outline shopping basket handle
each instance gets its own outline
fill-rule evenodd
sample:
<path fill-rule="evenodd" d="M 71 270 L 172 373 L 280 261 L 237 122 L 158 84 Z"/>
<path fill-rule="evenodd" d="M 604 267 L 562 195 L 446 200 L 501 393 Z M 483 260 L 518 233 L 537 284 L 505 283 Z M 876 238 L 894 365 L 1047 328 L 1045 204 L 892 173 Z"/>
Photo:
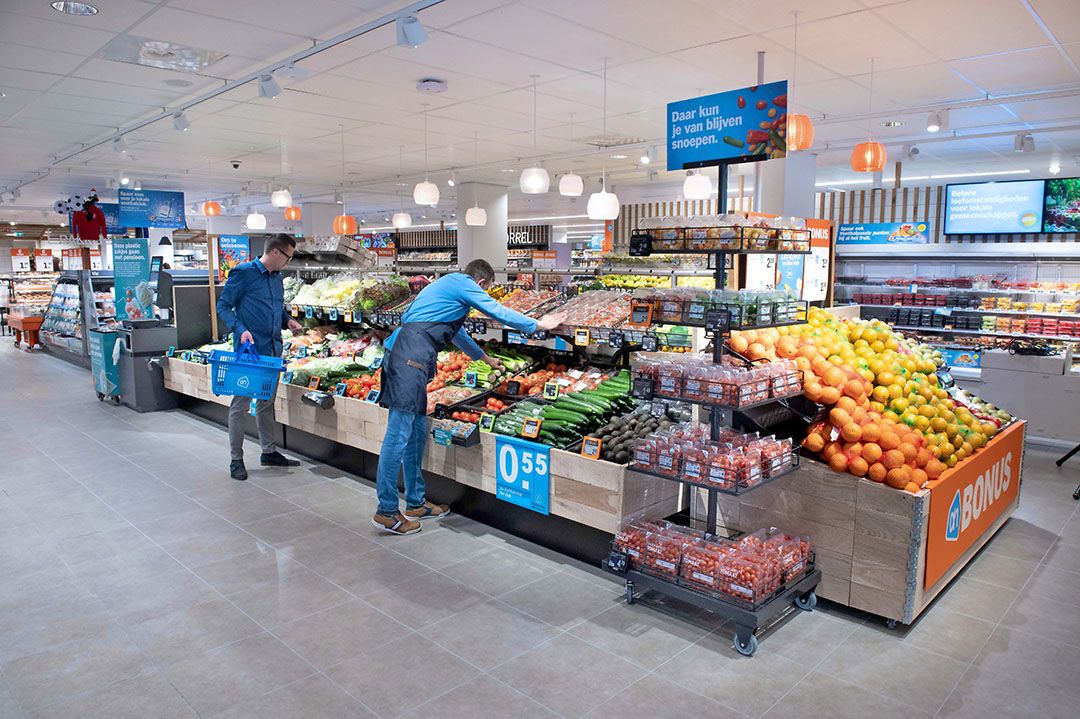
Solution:
<path fill-rule="evenodd" d="M 242 356 L 249 355 L 257 358 L 261 356 L 256 349 L 253 342 L 243 341 L 239 350 L 238 356 Z"/>

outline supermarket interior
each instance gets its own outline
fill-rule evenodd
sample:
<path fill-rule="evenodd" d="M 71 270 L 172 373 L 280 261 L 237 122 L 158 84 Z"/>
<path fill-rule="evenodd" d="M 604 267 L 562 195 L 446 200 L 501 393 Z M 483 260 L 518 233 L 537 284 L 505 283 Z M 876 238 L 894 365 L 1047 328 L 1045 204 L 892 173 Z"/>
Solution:
<path fill-rule="evenodd" d="M 1073 717 L 1080 702 L 1080 167 L 1080 43 L 1075 0 L 788 0 L 760 5 L 729 0 L 92 0 L 9 0 L 0 18 L 0 719 L 528 717 Z"/>

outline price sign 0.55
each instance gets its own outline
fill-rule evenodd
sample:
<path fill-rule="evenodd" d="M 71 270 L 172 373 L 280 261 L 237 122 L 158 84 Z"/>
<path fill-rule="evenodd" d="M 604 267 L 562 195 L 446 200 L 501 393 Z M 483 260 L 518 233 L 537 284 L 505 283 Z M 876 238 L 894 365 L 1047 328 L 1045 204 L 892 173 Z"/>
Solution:
<path fill-rule="evenodd" d="M 550 479 L 549 470 L 550 450 L 548 446 L 512 437 L 497 435 L 496 440 L 496 496 L 500 499 L 544 515 L 549 514 L 550 502 Z"/>

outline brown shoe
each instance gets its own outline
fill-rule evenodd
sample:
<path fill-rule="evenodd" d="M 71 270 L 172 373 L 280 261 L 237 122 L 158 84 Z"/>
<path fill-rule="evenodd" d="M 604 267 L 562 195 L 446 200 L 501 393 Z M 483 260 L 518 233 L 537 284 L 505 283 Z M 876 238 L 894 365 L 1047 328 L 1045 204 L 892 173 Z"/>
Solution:
<path fill-rule="evenodd" d="M 398 513 L 392 517 L 380 514 L 375 514 L 372 519 L 372 525 L 375 527 L 396 535 L 407 535 L 416 533 L 421 531 L 421 525 L 419 521 L 413 521 Z"/>
<path fill-rule="evenodd" d="M 422 506 L 414 509 L 406 509 L 404 513 L 406 517 L 416 520 L 441 518 L 449 514 L 450 511 L 448 505 L 441 505 L 435 504 L 426 500 Z"/>

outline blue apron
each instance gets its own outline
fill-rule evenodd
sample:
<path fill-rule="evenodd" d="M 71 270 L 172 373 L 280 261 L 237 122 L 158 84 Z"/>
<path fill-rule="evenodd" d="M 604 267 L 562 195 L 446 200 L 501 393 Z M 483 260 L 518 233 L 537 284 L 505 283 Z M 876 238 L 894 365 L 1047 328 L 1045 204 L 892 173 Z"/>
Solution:
<path fill-rule="evenodd" d="M 427 384 L 436 374 L 438 352 L 460 331 L 465 317 L 454 322 L 409 322 L 400 326 L 391 350 L 386 353 L 382 364 L 380 406 L 423 415 L 427 413 Z"/>

